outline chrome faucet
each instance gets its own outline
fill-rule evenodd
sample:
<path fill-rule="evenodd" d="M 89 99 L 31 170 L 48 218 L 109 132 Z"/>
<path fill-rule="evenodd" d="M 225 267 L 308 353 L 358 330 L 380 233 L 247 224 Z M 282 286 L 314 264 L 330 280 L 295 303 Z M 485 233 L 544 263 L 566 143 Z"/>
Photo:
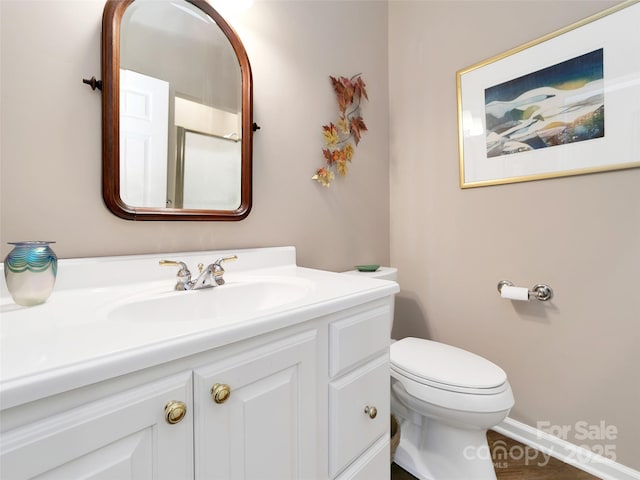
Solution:
<path fill-rule="evenodd" d="M 174 289 L 179 291 L 188 290 L 193 290 L 213 287 L 222 285 L 226 282 L 223 277 L 225 271 L 221 264 L 224 262 L 232 261 L 237 259 L 236 255 L 226 256 L 218 259 L 213 263 L 204 268 L 203 264 L 198 264 L 199 274 L 195 280 L 191 280 L 191 273 L 186 264 L 182 261 L 166 260 L 160 260 L 159 264 L 162 266 L 178 266 L 179 268 L 177 275 L 178 279 Z"/>

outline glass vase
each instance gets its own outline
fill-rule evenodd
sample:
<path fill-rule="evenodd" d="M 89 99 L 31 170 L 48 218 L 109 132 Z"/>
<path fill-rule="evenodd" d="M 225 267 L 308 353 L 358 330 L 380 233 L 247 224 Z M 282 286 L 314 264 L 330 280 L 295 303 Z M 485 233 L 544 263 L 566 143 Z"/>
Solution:
<path fill-rule="evenodd" d="M 8 242 L 15 247 L 6 257 L 4 263 L 4 274 L 8 290 L 16 304 L 27 306 L 37 305 L 45 302 L 49 297 L 54 287 L 57 274 L 57 256 L 50 247 L 51 241 L 24 241 L 22 242 Z"/>

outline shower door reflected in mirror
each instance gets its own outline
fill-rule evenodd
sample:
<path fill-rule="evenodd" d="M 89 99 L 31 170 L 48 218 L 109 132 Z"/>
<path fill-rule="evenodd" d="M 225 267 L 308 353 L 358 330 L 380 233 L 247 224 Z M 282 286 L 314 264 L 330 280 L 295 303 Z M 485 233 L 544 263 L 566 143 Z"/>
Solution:
<path fill-rule="evenodd" d="M 176 181 L 176 203 L 183 208 L 219 208 L 231 210 L 237 207 L 240 201 L 241 168 L 238 160 L 241 145 L 238 140 L 211 135 L 178 127 L 178 163 Z M 225 178 L 224 182 L 214 184 L 212 189 L 208 179 Z"/>
<path fill-rule="evenodd" d="M 251 144 L 252 136 L 251 73 L 246 53 L 235 33 L 204 0 L 108 0 L 103 19 L 103 76 L 104 80 L 103 165 L 103 191 L 106 204 L 115 214 L 127 219 L 236 220 L 246 217 L 251 207 Z"/>

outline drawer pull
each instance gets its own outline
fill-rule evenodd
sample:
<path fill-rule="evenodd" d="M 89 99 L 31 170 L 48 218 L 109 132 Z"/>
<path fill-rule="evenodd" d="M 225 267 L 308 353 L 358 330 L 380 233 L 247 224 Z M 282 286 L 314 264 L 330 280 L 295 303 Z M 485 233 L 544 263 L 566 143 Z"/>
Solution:
<path fill-rule="evenodd" d="M 229 386 L 225 384 L 221 384 L 215 383 L 211 389 L 211 396 L 215 403 L 220 404 L 224 403 L 229 397 L 231 392 Z"/>
<path fill-rule="evenodd" d="M 366 406 L 364 410 L 364 413 L 368 415 L 370 419 L 375 419 L 377 415 L 377 408 L 374 406 Z"/>
<path fill-rule="evenodd" d="M 170 401 L 165 407 L 165 420 L 170 424 L 175 424 L 180 422 L 185 416 L 187 412 L 187 407 L 185 403 L 180 401 Z"/>

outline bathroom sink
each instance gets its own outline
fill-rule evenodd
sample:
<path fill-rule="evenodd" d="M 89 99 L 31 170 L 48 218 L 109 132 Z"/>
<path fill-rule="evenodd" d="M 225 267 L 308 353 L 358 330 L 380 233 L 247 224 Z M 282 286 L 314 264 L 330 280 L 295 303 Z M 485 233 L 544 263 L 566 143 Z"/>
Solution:
<path fill-rule="evenodd" d="M 133 322 L 185 322 L 206 320 L 217 321 L 224 321 L 251 317 L 302 299 L 311 291 L 312 283 L 304 279 L 272 277 L 263 278 L 244 278 L 240 280 L 231 280 L 219 287 L 188 291 L 147 291 L 123 300 L 106 313 L 109 320 Z"/>

